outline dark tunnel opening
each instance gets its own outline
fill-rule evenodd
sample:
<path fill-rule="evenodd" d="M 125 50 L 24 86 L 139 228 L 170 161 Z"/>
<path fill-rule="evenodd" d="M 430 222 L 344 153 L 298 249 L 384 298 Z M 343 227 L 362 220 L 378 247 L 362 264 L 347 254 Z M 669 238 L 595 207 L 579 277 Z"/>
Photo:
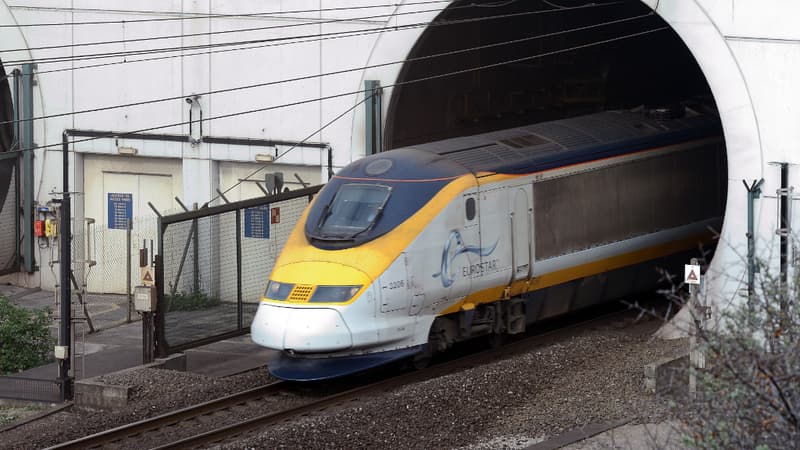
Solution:
<path fill-rule="evenodd" d="M 476 2 L 463 0 L 455 2 L 440 14 L 436 21 L 456 21 L 499 16 L 495 19 L 428 27 L 408 55 L 409 59 L 463 49 L 518 40 L 524 41 L 470 52 L 408 63 L 402 68 L 398 78 L 400 82 L 538 55 L 551 55 L 395 88 L 388 110 L 386 125 L 386 148 L 392 148 L 609 110 L 644 106 L 661 107 L 689 99 L 701 98 L 713 105 L 710 89 L 696 61 L 677 34 L 657 15 L 639 0 L 604 5 L 587 3 L 583 0 L 542 1 Z M 582 48 L 574 48 L 617 38 L 623 39 Z M 527 38 L 551 34 L 537 39 Z"/>
<path fill-rule="evenodd" d="M 486 1 L 458 0 L 443 11 L 436 21 L 454 21 L 501 16 L 495 19 L 470 21 L 444 26 L 431 26 L 423 33 L 408 55 L 409 59 L 481 46 L 492 45 L 481 50 L 407 63 L 399 72 L 398 83 L 463 70 L 462 74 L 398 86 L 392 94 L 386 119 L 385 148 L 391 149 L 607 111 L 640 107 L 671 110 L 680 103 L 690 102 L 716 114 L 716 105 L 707 81 L 693 55 L 675 31 L 640 0 L 599 4 L 578 0 Z M 711 170 L 719 184 L 705 192 L 695 186 L 682 184 L 689 176 L 685 167 L 666 168 L 665 179 L 671 180 L 669 196 L 687 199 L 700 195 L 716 198 L 723 216 L 727 197 L 727 165 L 722 147 L 722 155 Z M 466 70 L 493 64 L 498 66 L 482 70 Z"/>

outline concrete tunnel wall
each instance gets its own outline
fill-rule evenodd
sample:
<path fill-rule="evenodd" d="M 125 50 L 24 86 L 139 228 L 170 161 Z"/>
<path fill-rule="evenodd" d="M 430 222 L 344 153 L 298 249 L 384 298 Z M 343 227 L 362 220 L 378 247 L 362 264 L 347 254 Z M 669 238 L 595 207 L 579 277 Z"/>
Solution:
<path fill-rule="evenodd" d="M 800 163 L 800 154 L 794 147 L 800 140 L 800 128 L 795 125 L 800 114 L 800 86 L 791 76 L 800 72 L 800 31 L 796 26 L 796 18 L 800 16 L 800 3 L 774 0 L 641 0 L 672 27 L 693 55 L 706 78 L 717 104 L 722 120 L 728 152 L 728 200 L 721 244 L 711 264 L 706 293 L 720 306 L 725 307 L 736 297 L 746 281 L 744 260 L 746 224 L 746 192 L 741 182 L 765 178 L 764 193 L 773 196 L 780 183 L 778 168 L 770 165 L 772 161 Z M 357 62 L 369 65 L 405 59 L 424 32 L 424 27 L 399 32 L 385 32 L 370 40 L 362 40 L 357 48 L 347 47 L 347 56 Z M 337 151 L 335 165 L 339 167 L 364 153 L 364 107 L 357 107 L 345 123 L 338 124 L 331 138 Z M 57 83 L 61 78 L 54 76 L 42 80 L 35 90 L 37 114 L 63 112 L 74 95 L 69 83 Z M 390 65 L 378 68 L 370 68 L 325 85 L 321 93 L 328 94 L 363 88 L 363 80 L 380 80 L 383 85 L 393 84 L 400 75 L 402 65 Z M 764 252 L 777 248 L 776 227 L 777 201 L 763 196 L 756 204 L 757 246 Z M 86 127 L 83 121 L 98 120 L 97 128 L 121 128 L 105 122 L 105 117 L 72 117 L 42 121 L 35 129 L 35 142 L 52 142 L 66 126 Z M 397 14 L 386 22 L 388 27 L 434 20 L 449 3 L 443 3 L 438 10 L 430 5 L 409 5 L 402 3 L 386 10 Z M 45 38 L 40 35 L 26 34 L 17 28 L 5 28 L 2 35 L 8 48 L 33 48 Z M 37 197 L 40 201 L 49 187 L 58 183 L 57 177 L 43 177 L 46 169 L 42 151 L 37 158 L 35 178 L 38 186 L 48 180 Z M 318 106 L 325 118 L 335 116 L 346 104 L 353 105 L 364 96 L 341 99 L 339 109 L 326 105 Z M 4 1 L 0 6 L 1 23 L 17 23 L 18 18 Z M 36 56 L 27 50 L 3 55 L 11 59 L 28 59 Z M 792 167 L 790 171 L 790 185 L 800 186 L 798 171 Z M 233 135 L 250 135 L 252 130 L 235 128 L 224 132 Z M 383 105 L 386 113 L 393 92 L 387 89 Z M 346 47 L 337 43 L 340 47 L 325 47 L 333 56 Z M 23 17 L 36 22 L 38 13 L 27 11 Z M 412 11 L 427 11 L 417 16 L 396 15 Z M 183 106 L 171 105 L 178 115 L 185 113 Z M 291 114 L 285 114 L 285 123 L 296 123 Z M 303 60 L 311 67 L 318 62 L 310 57 Z M 49 174 L 58 168 L 48 160 Z M 237 121 L 236 126 L 248 125 L 247 121 Z M 777 267 L 776 256 L 769 260 Z M 314 48 L 314 55 L 322 54 Z"/>
<path fill-rule="evenodd" d="M 726 308 L 741 297 L 740 292 L 746 285 L 746 218 L 747 197 L 742 182 L 766 178 L 764 193 L 775 192 L 779 184 L 778 169 L 768 167 L 769 160 L 796 162 L 797 156 L 781 152 L 765 154 L 751 84 L 757 81 L 767 82 L 763 74 L 769 70 L 766 66 L 750 66 L 751 71 L 759 75 L 749 78 L 743 65 L 752 63 L 744 60 L 731 42 L 731 35 L 737 27 L 746 27 L 753 36 L 768 36 L 777 29 L 770 29 L 760 9 L 746 8 L 748 16 L 736 23 L 736 16 L 732 14 L 733 2 L 719 2 L 675 0 L 644 0 L 679 36 L 696 60 L 706 78 L 718 107 L 722 122 L 727 146 L 728 176 L 726 215 L 717 251 L 708 269 L 704 291 L 708 302 L 716 308 Z M 384 34 L 375 44 L 368 64 L 407 57 L 416 41 L 407 35 Z M 776 202 L 764 199 L 756 204 L 756 231 L 759 248 L 766 249 L 775 245 Z M 364 71 L 364 79 L 382 80 L 385 85 L 398 79 L 402 68 L 396 66 Z M 364 111 L 357 110 L 353 124 L 353 144 L 363 148 Z M 685 310 L 662 334 L 667 337 L 687 328 L 680 322 L 688 316 Z M 384 97 L 384 119 L 391 99 Z M 771 42 L 766 37 L 763 46 L 784 45 Z M 764 108 L 774 107 L 764 98 Z M 761 85 L 760 90 L 770 90 L 769 86 Z M 398 12 L 407 10 L 406 6 L 399 6 Z M 722 24 L 727 16 L 731 16 L 727 24 Z M 417 34 L 416 40 L 424 33 L 421 29 Z M 795 56 L 793 65 L 799 65 Z M 777 257 L 771 260 L 777 266 Z M 773 59 L 770 64 L 780 63 Z M 776 102 L 779 97 L 771 96 Z"/>

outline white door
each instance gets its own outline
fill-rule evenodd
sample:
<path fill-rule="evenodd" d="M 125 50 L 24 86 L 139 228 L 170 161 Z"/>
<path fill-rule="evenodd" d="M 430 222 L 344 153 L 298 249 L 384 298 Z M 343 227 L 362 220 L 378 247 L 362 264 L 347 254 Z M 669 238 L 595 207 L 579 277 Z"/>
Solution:
<path fill-rule="evenodd" d="M 472 279 L 472 291 L 508 285 L 512 277 L 512 268 L 513 262 L 511 257 L 512 247 L 510 228 L 510 213 L 512 209 L 509 197 L 514 188 L 500 187 L 494 187 L 487 190 L 482 187 L 479 193 L 480 246 L 479 251 L 480 263 L 469 267 L 467 271 Z"/>
<path fill-rule="evenodd" d="M 149 201 L 160 211 L 173 209 L 172 177 L 168 175 L 160 175 L 108 172 L 102 172 L 102 191 L 93 195 L 101 195 L 102 212 L 96 219 L 96 230 L 93 238 L 94 254 L 89 256 L 97 261 L 97 265 L 90 270 L 87 289 L 91 292 L 116 293 L 126 293 L 126 275 L 125 271 L 128 253 L 132 253 L 131 272 L 132 285 L 139 284 L 138 251 L 145 240 L 148 246 L 151 240 L 156 243 L 157 225 L 156 215 L 148 205 Z M 132 220 L 132 234 L 131 249 L 126 249 L 126 231 L 121 224 L 129 213 Z"/>

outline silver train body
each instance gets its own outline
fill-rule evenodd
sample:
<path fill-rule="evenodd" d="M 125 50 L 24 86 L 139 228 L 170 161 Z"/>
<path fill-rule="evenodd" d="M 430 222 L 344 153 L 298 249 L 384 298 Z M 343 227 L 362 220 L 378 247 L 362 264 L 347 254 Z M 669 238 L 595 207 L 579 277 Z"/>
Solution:
<path fill-rule="evenodd" d="M 281 351 L 281 357 L 268 367 L 275 377 L 294 380 L 317 380 L 349 374 L 403 358 L 422 358 L 476 336 L 517 334 L 537 321 L 656 287 L 660 277 L 657 267 L 676 271 L 699 245 L 711 243 L 711 229 L 720 229 L 724 209 L 726 178 L 724 141 L 717 116 L 687 110 L 679 117 L 657 117 L 645 110 L 607 112 L 393 150 L 356 161 L 336 175 L 308 208 L 277 261 L 251 328 L 254 342 Z"/>

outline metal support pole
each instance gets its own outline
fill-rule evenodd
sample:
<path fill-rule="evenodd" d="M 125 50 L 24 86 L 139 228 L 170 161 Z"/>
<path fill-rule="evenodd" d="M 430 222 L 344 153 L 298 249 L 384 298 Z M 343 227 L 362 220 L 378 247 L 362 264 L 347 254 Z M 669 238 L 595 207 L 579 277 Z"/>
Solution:
<path fill-rule="evenodd" d="M 131 250 L 132 242 L 132 221 L 129 217 L 127 220 L 126 233 L 126 281 L 127 311 L 126 323 L 131 323 L 132 319 L 133 299 L 131 289 L 131 276 L 132 264 L 131 257 L 132 248 Z"/>
<path fill-rule="evenodd" d="M 690 353 L 689 358 L 690 362 L 689 381 L 689 398 L 696 401 L 697 393 L 697 371 L 705 368 L 705 354 L 701 346 L 698 346 L 698 336 L 703 337 L 704 324 L 711 316 L 709 307 L 701 302 L 698 293 L 703 281 L 699 271 L 698 258 L 692 258 L 690 264 L 692 266 L 688 272 L 686 280 L 689 285 L 690 292 L 689 305 L 689 309 L 692 322 L 689 332 L 690 342 Z M 696 278 L 691 278 L 692 272 Z"/>
<path fill-rule="evenodd" d="M 153 341 L 152 345 L 153 353 L 159 357 L 166 357 L 169 353 L 169 347 L 165 333 L 165 315 L 167 311 L 165 303 L 163 285 L 164 287 L 163 252 L 163 237 L 164 229 L 159 218 L 158 228 L 159 232 L 158 245 L 158 252 L 155 256 L 155 280 L 158 298 L 157 305 L 157 312 L 153 324 Z"/>
<path fill-rule="evenodd" d="M 382 106 L 381 101 L 382 93 L 382 89 L 378 80 L 365 80 L 365 94 L 366 122 L 365 126 L 366 136 L 366 155 L 376 154 L 382 152 L 382 135 L 381 131 L 382 123 Z"/>
<path fill-rule="evenodd" d="M 747 203 L 747 224 L 748 228 L 747 235 L 747 253 L 748 275 L 748 305 L 752 313 L 754 306 L 755 275 L 756 271 L 755 256 L 754 221 L 754 206 L 755 200 L 759 198 L 761 193 L 761 187 L 764 183 L 764 179 L 755 181 L 750 185 L 743 181 L 748 194 Z"/>
<path fill-rule="evenodd" d="M 143 364 L 148 364 L 154 361 L 153 328 L 153 313 L 149 312 L 142 312 L 142 329 L 143 333 L 142 338 L 143 360 Z"/>
<path fill-rule="evenodd" d="M 35 271 L 33 226 L 34 216 L 34 170 L 33 151 L 34 145 L 33 114 L 33 72 L 36 66 L 32 64 L 23 64 L 22 69 L 22 82 L 23 86 L 22 99 L 22 113 L 24 121 L 22 123 L 22 135 L 23 163 L 22 167 L 23 181 L 22 212 L 23 218 L 22 243 L 23 267 L 26 272 L 31 273 Z M 62 285 L 70 285 L 62 281 Z"/>
<path fill-rule="evenodd" d="M 60 236 L 61 240 L 60 255 L 60 313 L 59 346 L 65 349 L 66 357 L 60 360 L 59 369 L 59 379 L 61 383 L 60 398 L 64 401 L 72 397 L 70 365 L 70 359 L 69 355 L 72 351 L 71 332 L 71 261 L 71 219 L 69 183 L 69 145 L 68 136 L 65 131 L 62 135 L 63 192 L 63 197 L 61 205 Z"/>
<path fill-rule="evenodd" d="M 327 169 L 328 175 L 328 180 L 332 179 L 333 175 L 334 175 L 333 168 L 333 152 L 332 147 L 329 146 L 327 149 L 328 157 L 328 165 Z"/>
<path fill-rule="evenodd" d="M 690 344 L 690 361 L 689 384 L 689 396 L 691 400 L 696 400 L 696 370 L 699 366 L 698 361 L 697 336 L 700 329 L 700 323 L 697 314 L 697 296 L 698 286 L 690 283 L 689 288 L 690 293 L 689 304 L 689 309 L 692 321 L 689 332 Z M 697 259 L 692 257 L 691 264 L 697 266 Z"/>
<path fill-rule="evenodd" d="M 781 187 L 779 193 L 780 215 L 779 229 L 780 241 L 780 293 L 779 293 L 781 317 L 781 327 L 784 331 L 788 323 L 788 240 L 790 229 L 789 206 L 791 192 L 788 186 L 789 167 L 788 163 L 780 163 L 781 183 Z"/>
<path fill-rule="evenodd" d="M 197 219 L 192 220 L 192 231 L 194 236 L 193 247 L 193 294 L 198 294 L 200 291 L 200 286 L 199 279 L 200 275 L 199 260 L 199 224 Z M 194 203 L 192 209 L 196 211 L 198 208 L 198 204 Z"/>
<path fill-rule="evenodd" d="M 241 237 L 242 233 L 241 226 L 241 209 L 236 209 L 236 254 L 237 282 L 237 329 L 240 330 L 243 328 L 243 300 L 242 292 L 243 288 L 242 277 L 242 241 Z"/>

